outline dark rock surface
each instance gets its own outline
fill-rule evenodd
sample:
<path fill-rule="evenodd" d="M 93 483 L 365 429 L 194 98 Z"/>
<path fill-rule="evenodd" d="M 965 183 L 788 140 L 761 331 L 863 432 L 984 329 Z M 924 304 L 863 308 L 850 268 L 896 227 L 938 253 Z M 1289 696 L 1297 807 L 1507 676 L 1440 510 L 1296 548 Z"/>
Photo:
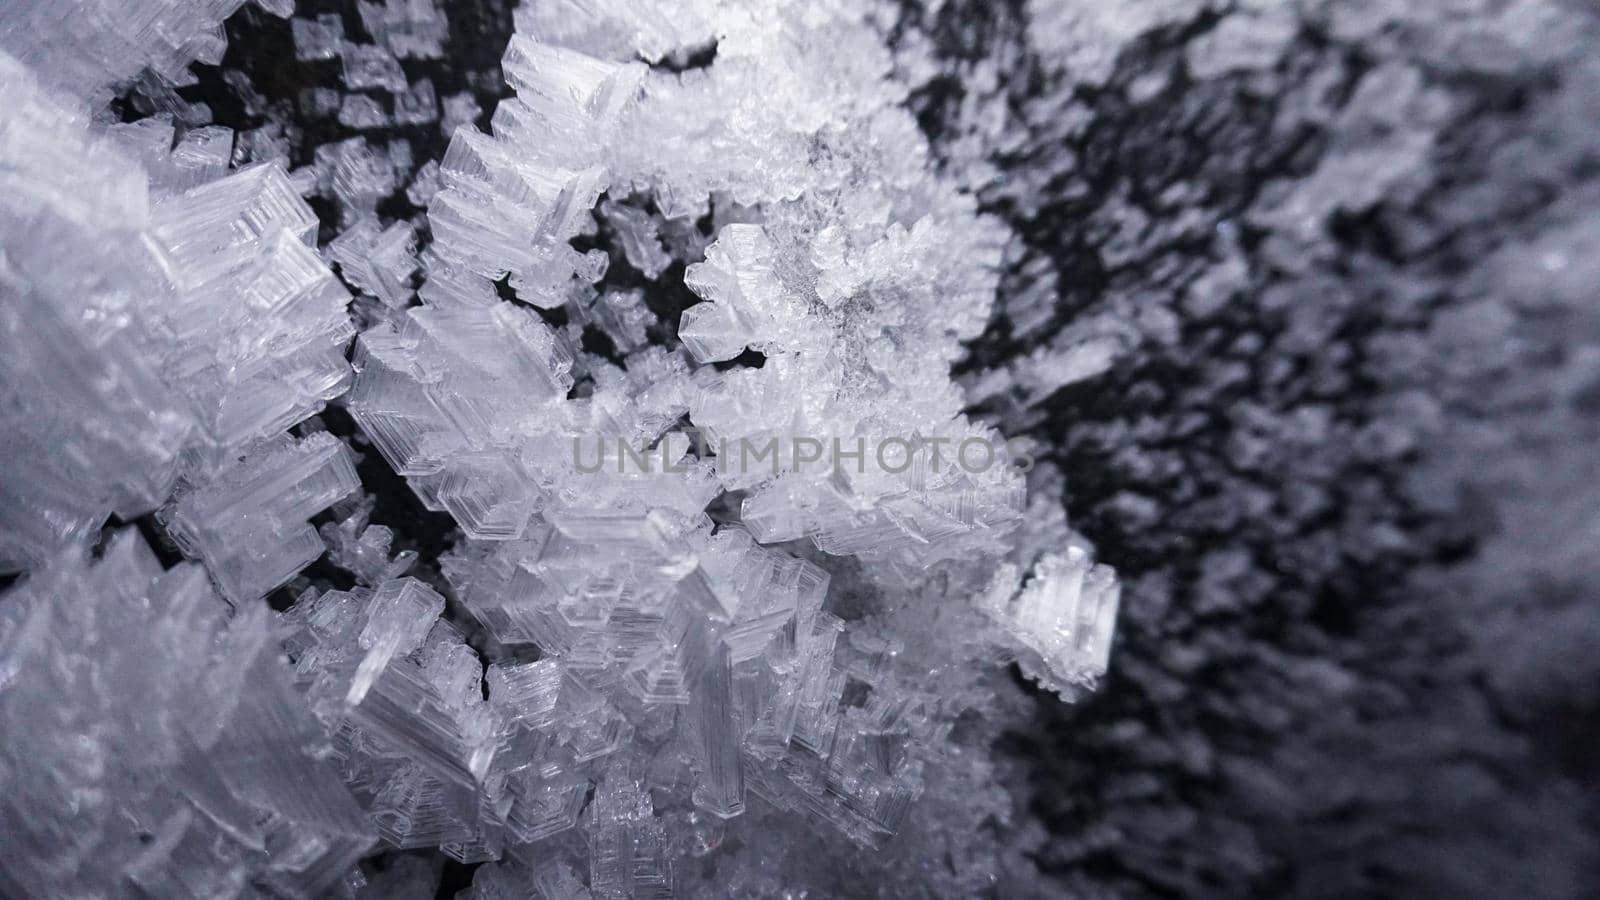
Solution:
<path fill-rule="evenodd" d="M 1596 761 L 1572 749 L 1593 742 L 1596 598 L 1587 570 L 1597 492 L 1583 456 L 1594 436 L 1592 279 L 1594 242 L 1595 68 L 1583 49 L 1593 17 L 1561 10 L 1570 44 L 1461 55 L 1439 51 L 1485 20 L 1371 9 L 1373 34 L 1355 35 L 1314 12 L 1298 19 L 1283 46 L 1244 69 L 1202 78 L 1192 72 L 1228 16 L 1192 11 L 1125 44 L 1104 84 L 1077 84 L 1029 46 L 1027 12 L 1016 5 L 958 4 L 905 19 L 965 74 L 940 76 L 918 96 L 922 122 L 959 164 L 975 134 L 998 149 L 980 196 L 1023 237 L 1002 310 L 966 364 L 977 405 L 1009 431 L 1036 435 L 1065 474 L 1068 517 L 1129 580 L 1113 675 L 1103 691 L 1079 707 L 1040 702 L 1035 731 L 1017 734 L 1009 749 L 1033 760 L 1034 804 L 1053 835 L 1038 862 L 1074 894 L 1129 896 L 1586 896 L 1596 883 Z M 1126 347 L 1107 373 L 1046 395 L 1030 388 L 1025 359 L 1041 347 L 1084 340 L 1099 330 Z M 986 136 L 964 111 L 1003 102 L 1027 135 Z M 979 74 L 990 60 L 1008 76 L 996 87 Z M 1055 286 L 1060 300 L 1046 308 L 1034 299 Z"/>

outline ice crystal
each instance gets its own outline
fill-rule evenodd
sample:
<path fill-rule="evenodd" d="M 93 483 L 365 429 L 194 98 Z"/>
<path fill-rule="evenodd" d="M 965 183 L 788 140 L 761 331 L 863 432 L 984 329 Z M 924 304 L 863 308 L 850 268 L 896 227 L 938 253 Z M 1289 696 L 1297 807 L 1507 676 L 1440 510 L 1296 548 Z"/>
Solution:
<path fill-rule="evenodd" d="M 147 68 L 172 81 L 183 81 L 192 60 L 219 63 L 227 44 L 221 22 L 243 5 L 246 0 L 188 0 L 176 3 L 159 0 L 91 0 L 75 4 L 70 16 L 54 0 L 22 0 L 0 9 L 0 45 L 50 84 L 98 101 L 109 99 L 112 87 Z M 279 15 L 288 15 L 287 0 L 256 0 L 262 8 Z"/>
<path fill-rule="evenodd" d="M 6 595 L 0 623 L 0 720 L 8 737 L 0 827 L 11 855 L 0 871 L 0 883 L 11 896 L 123 896 L 136 893 L 179 897 L 236 896 L 255 886 L 295 896 L 311 896 L 342 884 L 348 869 L 375 841 L 374 831 L 326 758 L 327 738 L 297 693 L 279 651 L 269 612 L 262 604 L 230 608 L 214 593 L 201 567 L 187 563 L 165 571 L 133 529 L 114 533 L 99 560 L 75 547 L 36 572 L 24 586 Z"/>
<path fill-rule="evenodd" d="M 1077 687 L 1093 685 L 1108 663 L 1119 598 L 1115 575 L 1107 566 L 1091 566 L 1083 549 L 1072 546 L 1064 555 L 1052 554 L 1042 557 L 1028 573 L 1028 579 L 1018 591 L 1015 567 L 1006 564 L 996 573 L 994 585 L 983 603 L 986 612 L 1011 628 L 1024 654 L 1023 671 L 1060 693 L 1070 696 Z"/>
<path fill-rule="evenodd" d="M 163 297 L 163 281 L 149 266 L 141 241 L 151 222 L 147 177 L 106 141 L 89 137 L 86 120 L 73 104 L 41 90 L 19 62 L 0 53 L 0 177 L 4 186 L 0 212 L 8 239 L 0 274 L 3 283 L 0 382 L 8 424 L 1 437 L 7 462 L 1 475 L 0 566 L 13 571 L 51 558 L 64 543 L 88 540 L 112 512 L 131 519 L 159 505 L 173 486 L 178 455 L 196 424 L 187 404 L 164 389 L 151 352 L 153 324 L 134 312 L 138 304 Z"/>
<path fill-rule="evenodd" d="M 712 876 L 691 862 L 764 832 L 878 851 L 909 826 L 930 785 L 951 785 L 957 718 L 995 695 L 986 675 L 1001 658 L 1063 696 L 1092 685 L 1107 666 L 1119 591 L 1109 568 L 1091 565 L 1054 503 L 1024 504 L 1029 448 L 970 416 L 949 371 L 989 320 L 1012 235 L 932 159 L 876 19 L 849 3 L 591 2 L 523 8 L 499 69 L 509 90 L 480 131 L 482 89 L 438 96 L 428 68 L 444 52 L 451 22 L 431 0 L 361 1 L 352 15 L 301 16 L 280 27 L 297 67 L 334 73 L 275 102 L 317 126 L 284 128 L 275 107 L 230 72 L 250 119 L 235 134 L 178 94 L 185 63 L 218 61 L 224 2 L 166 17 L 125 2 L 136 26 L 112 38 L 92 10 L 67 66 L 46 53 L 0 58 L 0 228 L 9 238 L 0 273 L 7 470 L 0 480 L 0 564 L 28 573 L 0 610 L 0 723 L 28 736 L 0 771 L 31 786 L 0 805 L 0 833 L 28 852 L 0 881 L 15 893 L 350 894 L 364 882 L 350 867 L 371 848 L 436 850 L 478 868 L 473 896 L 665 897 Z M 1037 395 L 1106 370 L 1126 336 L 1090 321 L 1014 379 Z M 117 125 L 37 86 L 36 76 L 82 88 L 91 103 L 147 65 L 130 89 L 159 113 Z M 180 563 L 165 571 L 133 529 L 101 533 L 110 515 L 153 533 Z M 372 874 L 374 892 L 432 871 L 406 863 Z M 438 159 L 417 156 L 440 130 L 451 137 Z"/>

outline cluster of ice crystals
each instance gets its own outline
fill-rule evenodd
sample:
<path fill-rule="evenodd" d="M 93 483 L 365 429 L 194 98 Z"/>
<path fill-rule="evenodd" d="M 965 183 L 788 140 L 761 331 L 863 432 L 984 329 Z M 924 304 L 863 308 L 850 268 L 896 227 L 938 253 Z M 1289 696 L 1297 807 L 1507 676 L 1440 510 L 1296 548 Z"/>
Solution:
<path fill-rule="evenodd" d="M 822 551 L 917 567 L 998 549 L 1021 516 L 1022 476 L 1004 461 L 958 466 L 955 449 L 973 441 L 993 450 L 1000 436 L 966 419 L 945 369 L 987 315 L 1004 234 L 925 169 L 921 139 L 888 82 L 882 49 L 857 17 L 840 8 L 776 8 L 758 22 L 722 9 L 711 66 L 679 75 L 633 61 L 663 57 L 660 41 L 688 39 L 651 14 L 596 4 L 592 30 L 567 30 L 528 11 L 503 63 L 515 94 L 496 109 L 493 135 L 460 128 L 441 166 L 420 305 L 381 321 L 359 337 L 350 413 L 430 509 L 448 511 L 469 538 L 445 566 L 456 596 L 499 647 L 538 647 L 540 670 L 489 672 L 490 706 L 541 723 L 607 735 L 559 773 L 601 785 L 587 815 L 590 887 L 604 896 L 645 896 L 666 882 L 663 837 L 640 792 L 686 780 L 688 808 L 712 821 L 738 818 L 755 796 L 768 808 L 797 811 L 870 846 L 893 834 L 922 787 L 919 744 L 945 728 L 929 694 L 897 690 L 884 658 L 838 647 L 844 624 L 821 609 L 829 578 L 817 565 L 767 545 L 807 537 Z M 1081 612 L 1065 585 L 993 617 L 1044 664 L 1047 685 L 1065 691 L 1103 672 L 1115 602 L 1108 570 L 1097 570 Z M 677 321 L 678 351 L 645 346 L 651 314 L 633 294 L 587 287 L 605 275 L 605 257 L 571 243 L 594 228 L 595 212 L 617 234 L 625 261 L 648 279 L 686 262 L 685 285 L 702 299 Z M 519 814 L 481 821 L 473 840 L 517 843 L 576 824 L 567 781 L 557 781 L 559 818 L 537 817 L 538 830 L 501 833 Z M 790 441 L 842 442 L 861 465 L 807 468 Z M 740 525 L 713 526 L 705 507 L 724 491 L 744 491 Z M 624 356 L 619 366 L 582 350 L 581 325 L 598 326 Z M 570 721 L 561 711 L 557 680 L 602 705 Z M 737 446 L 774 441 L 780 447 L 770 468 L 743 466 Z M 878 439 L 904 436 L 904 464 L 875 453 Z M 710 243 L 682 239 L 706 213 L 718 229 Z M 564 310 L 569 325 L 555 330 L 529 307 Z M 761 367 L 716 367 L 753 349 L 765 357 Z M 860 51 L 840 76 L 832 43 Z M 480 784 L 494 809 L 497 789 L 496 764 Z M 677 432 L 686 416 L 707 441 Z M 655 208 L 619 198 L 642 192 Z"/>
<path fill-rule="evenodd" d="M 113 86 L 147 69 L 171 81 L 183 83 L 188 75 L 186 67 L 195 60 L 219 64 L 227 43 L 221 22 L 245 4 L 245 0 L 137 0 L 85 0 L 71 4 L 70 12 L 58 0 L 17 0 L 0 8 L 0 46 L 32 69 L 48 83 L 97 101 L 108 100 Z M 293 0 L 257 0 L 258 6 L 282 17 L 292 12 Z"/>
<path fill-rule="evenodd" d="M 55 509 L 54 515 L 19 517 L 4 542 L 8 567 L 42 559 L 63 543 L 84 537 L 112 511 L 129 520 L 162 503 L 181 473 L 190 503 L 182 518 L 185 548 L 214 561 L 269 556 L 266 545 L 215 545 L 224 533 L 248 544 L 271 535 L 288 540 L 271 517 L 238 519 L 264 498 L 247 496 L 243 507 L 210 499 L 222 490 L 211 479 L 247 455 L 255 469 L 246 479 L 282 492 L 300 482 L 286 458 L 254 445 L 277 438 L 348 389 L 351 373 L 343 351 L 354 331 L 345 309 L 350 297 L 313 250 L 317 221 L 281 170 L 268 164 L 226 175 L 226 154 L 210 165 L 170 165 L 154 148 L 170 144 L 171 124 L 94 139 L 69 105 L 37 91 L 27 73 L 7 59 L 0 84 L 14 102 L 5 122 L 4 171 L 12 186 L 3 209 L 20 241 L 8 251 L 5 362 L 17 371 L 7 380 L 8 412 L 18 425 L 6 435 L 20 464 L 5 475 L 6 490 L 37 511 Z M 219 577 L 228 596 L 258 595 L 287 579 L 321 552 L 313 532 L 276 575 Z M 146 150 L 154 162 L 200 183 L 181 193 L 156 193 L 138 165 L 111 145 Z M 356 486 L 348 461 L 337 493 L 307 507 L 308 498 L 267 496 L 303 519 Z M 169 159 L 205 160 L 216 155 L 200 152 L 184 157 L 185 148 L 232 141 L 224 128 L 173 148 Z M 114 479 L 117 483 L 85 490 L 85 477 Z M 330 453 L 347 452 L 334 440 Z"/>
<path fill-rule="evenodd" d="M 431 78 L 408 75 L 401 61 L 429 62 L 441 56 L 449 25 L 442 6 L 435 0 L 361 0 L 346 5 L 346 13 L 305 11 L 288 22 L 297 62 L 337 73 L 337 88 L 323 84 L 298 91 L 298 112 L 310 119 L 336 121 L 346 137 L 300 147 L 314 162 L 291 174 L 302 194 L 331 202 L 337 209 L 340 234 L 324 247 L 324 255 L 358 296 L 378 301 L 358 303 L 356 321 L 365 322 L 384 317 L 387 310 L 408 304 L 414 292 L 418 222 L 392 221 L 378 213 L 378 206 L 403 188 L 413 205 L 425 207 L 434 189 L 430 172 L 437 172 L 438 160 L 414 158 L 410 141 L 397 137 L 382 142 L 376 133 L 408 130 L 441 122 L 446 133 L 480 113 L 470 90 L 441 98 Z M 274 147 L 254 158 L 290 163 L 284 148 Z M 346 23 L 358 20 L 361 27 L 346 30 Z M 305 133 L 296 133 L 296 141 L 307 141 Z"/>
<path fill-rule="evenodd" d="M 717 477 L 724 488 L 751 490 L 747 513 L 763 541 L 810 536 L 831 553 L 910 556 L 925 561 L 995 546 L 1018 517 L 1021 479 L 1000 464 L 969 473 L 948 450 L 971 438 L 998 445 L 998 435 L 967 422 L 943 367 L 984 321 L 1004 234 L 973 211 L 971 200 L 927 175 L 915 126 L 884 79 L 888 58 L 862 23 L 847 11 L 827 8 L 807 18 L 784 6 L 759 23 L 727 10 L 712 66 L 681 75 L 647 70 L 595 34 L 636 34 L 633 54 L 659 58 L 657 17 L 602 5 L 592 10 L 594 30 L 570 37 L 572 47 L 538 39 L 539 29 L 562 31 L 529 12 L 504 61 L 506 77 L 518 94 L 496 109 L 493 137 L 460 129 L 442 165 L 443 189 L 429 209 L 434 238 L 424 309 L 409 316 L 437 339 L 443 315 L 488 317 L 444 308 L 503 306 L 493 283 L 503 277 L 521 301 L 546 309 L 563 305 L 579 283 L 603 276 L 602 261 L 571 248 L 602 191 L 636 188 L 651 194 L 665 221 L 609 199 L 598 210 L 620 236 L 627 260 L 649 278 L 661 274 L 672 260 L 661 235 L 711 210 L 715 198 L 741 205 L 751 222 L 723 226 L 702 262 L 689 257 L 688 286 L 707 301 L 684 311 L 676 331 L 694 364 L 731 360 L 750 348 L 767 355 L 767 366 L 719 375 L 709 367 L 650 385 L 650 394 L 596 392 L 586 406 L 624 404 L 630 417 L 603 435 L 653 441 L 683 413 L 717 439 L 740 443 L 819 435 L 849 452 L 865 445 L 867 461 L 848 484 L 787 454 L 762 478 L 722 461 Z M 488 464 L 511 519 L 531 513 L 552 492 L 548 456 L 525 448 L 590 436 L 600 424 L 592 413 L 533 409 L 532 398 L 515 397 L 538 427 L 506 430 L 517 446 L 496 447 L 489 463 L 486 431 L 440 409 L 426 414 L 418 406 L 462 401 L 416 394 L 457 394 L 433 371 L 396 397 L 397 354 L 422 358 L 412 327 L 399 322 L 362 338 L 364 356 L 353 411 L 371 429 L 394 434 L 378 446 L 405 473 L 441 483 Z M 507 323 L 467 331 L 455 324 L 464 356 L 482 358 Z M 535 318 L 520 313 L 541 369 L 563 370 Z M 822 34 L 860 50 L 846 78 L 832 72 Z M 914 435 L 910 464 L 884 463 L 875 451 L 883 439 Z M 461 523 L 475 537 L 517 536 L 520 521 L 484 523 L 470 516 Z M 640 154 L 663 134 L 676 135 L 672 155 Z M 767 95 L 792 98 L 801 113 L 766 102 Z M 621 348 L 639 344 L 621 321 Z M 815 165 L 816 141 L 830 148 Z M 466 402 L 492 403 L 486 391 Z"/>
<path fill-rule="evenodd" d="M 62 159 L 40 157 L 21 134 L 6 155 L 18 190 L 6 214 L 30 216 L 43 225 L 77 230 L 39 249 L 42 257 L 82 243 L 84 229 L 105 228 L 123 251 L 122 268 L 84 286 L 115 304 L 95 311 L 101 321 L 26 328 L 20 316 L 50 316 L 84 297 L 51 299 L 47 291 L 71 287 L 71 277 L 25 277 L 29 250 L 21 245 L 13 258 L 24 265 L 9 289 L 7 340 L 18 377 L 8 381 L 22 430 L 8 437 L 19 449 L 16 459 L 37 458 L 40 471 L 13 470 L 11 492 L 49 509 L 51 496 L 78 498 L 39 533 L 36 525 L 16 528 L 26 545 L 6 550 L 13 564 L 42 556 L 52 545 L 84 534 L 113 511 L 129 520 L 160 503 L 181 471 L 183 498 L 170 513 L 174 536 L 186 550 L 206 560 L 230 599 L 253 598 L 282 583 L 321 553 L 321 544 L 303 520 L 358 486 L 344 446 L 327 436 L 287 453 L 283 433 L 348 389 L 350 371 L 342 350 L 354 330 L 345 311 L 349 296 L 312 249 L 317 221 L 280 170 L 270 165 L 253 167 L 151 203 L 143 177 L 124 178 L 124 198 L 135 204 L 129 214 L 101 207 L 102 217 L 59 207 L 67 194 L 44 194 L 57 175 L 29 167 L 58 168 Z M 75 367 L 92 360 L 103 367 L 98 377 L 75 381 L 55 377 L 64 367 L 39 356 L 63 350 L 52 345 L 88 325 Z M 127 479 L 120 487 L 86 492 L 68 476 L 49 474 L 60 451 L 47 443 L 56 440 L 84 470 Z M 117 440 L 119 457 L 90 466 L 85 455 L 107 440 Z M 94 160 L 69 158 L 62 172 L 93 174 Z M 96 416 L 57 425 L 66 409 L 102 409 Z M 114 157 L 113 171 L 139 172 L 130 160 Z M 26 198 L 36 191 L 48 204 L 35 209 Z M 79 191 L 75 203 L 96 202 L 96 193 Z M 139 362 L 118 366 L 118 347 Z M 86 351 L 98 342 L 112 351 L 102 356 Z M 81 259 L 91 260 L 107 251 L 86 248 Z M 63 390 L 81 394 L 69 406 Z M 57 145 L 83 140 L 68 134 Z"/>
<path fill-rule="evenodd" d="M 151 223 L 145 175 L 106 142 L 88 137 L 86 118 L 73 104 L 44 92 L 17 60 L 0 54 L 0 224 L 7 237 L 0 268 L 0 394 L 8 425 L 0 434 L 6 464 L 0 474 L 0 568 L 13 571 L 49 559 L 62 543 L 87 539 L 112 512 L 129 519 L 158 506 L 172 486 L 179 452 L 195 423 L 186 404 L 166 391 L 148 351 L 150 323 L 137 312 L 140 305 L 163 295 L 163 284 L 142 248 L 141 238 Z"/>
<path fill-rule="evenodd" d="M 1092 565 L 1085 550 L 1072 546 L 1063 554 L 1047 554 L 1037 561 L 1019 590 L 1017 568 L 1008 562 L 997 571 L 990 590 L 981 601 L 981 607 L 1016 636 L 1019 661 L 1025 673 L 1047 687 L 1069 697 L 1084 687 L 1091 687 L 1107 667 L 1118 606 L 1120 588 L 1110 567 Z"/>
<path fill-rule="evenodd" d="M 865 843 L 891 834 L 917 786 L 914 767 L 891 756 L 859 756 L 863 741 L 904 741 L 909 735 L 891 726 L 906 710 L 844 708 L 849 676 L 833 654 L 841 623 L 821 609 L 829 578 L 814 564 L 759 546 L 738 526 L 712 532 L 706 520 L 687 532 L 659 515 L 562 514 L 523 541 L 474 546 L 446 567 L 466 607 L 503 645 L 537 645 L 571 680 L 604 701 L 620 727 L 635 735 L 627 752 L 662 765 L 687 766 L 693 806 L 722 820 L 744 812 L 747 788 L 778 808 L 804 808 Z M 531 714 L 521 696 L 531 690 L 523 683 L 514 689 L 522 715 Z M 675 734 L 662 735 L 661 726 L 677 720 Z M 490 669 L 491 701 L 500 696 Z M 611 777 L 594 769 L 590 778 Z"/>
<path fill-rule="evenodd" d="M 168 112 L 129 124 L 95 125 L 74 103 L 46 95 L 24 65 L 0 54 L 0 291 L 1 447 L 17 461 L 0 476 L 0 567 L 29 573 L 0 608 L 0 721 L 36 754 L 0 756 L 0 775 L 51 793 L 0 802 L 0 835 L 28 850 L 7 891 L 230 896 L 258 890 L 305 897 L 359 888 L 350 866 L 379 839 L 387 849 L 435 848 L 478 869 L 475 897 L 666 897 L 696 882 L 683 864 L 783 816 L 877 849 L 905 826 L 977 677 L 949 675 L 992 645 L 1009 645 L 1031 677 L 1067 695 L 1104 672 L 1117 602 L 1115 579 L 1078 549 L 1032 547 L 1065 534 L 1064 521 L 1025 522 L 1023 470 L 997 430 L 968 418 L 948 371 L 988 319 L 1009 234 L 933 166 L 875 21 L 850 2 L 576 2 L 523 8 L 501 69 L 510 88 L 483 134 L 472 93 L 443 97 L 405 71 L 442 54 L 449 24 L 433 0 L 359 1 L 360 43 L 335 13 L 288 23 L 297 63 L 335 69 L 344 89 L 297 88 L 299 113 L 363 132 L 441 124 L 449 151 L 418 168 L 410 140 L 357 136 L 299 148 L 292 172 L 284 132 L 206 127 L 160 79 Z M 162 39 L 133 53 L 92 27 L 71 54 L 94 70 L 40 69 L 95 92 L 145 65 L 172 82 L 185 62 L 219 56 L 213 25 L 239 2 L 137 14 Z M 373 450 L 428 509 L 455 522 L 454 548 L 422 558 L 361 484 Z M 146 523 L 192 562 L 163 571 L 131 528 L 89 554 L 109 515 L 125 522 L 156 512 Z M 830 604 L 831 567 L 852 556 L 851 589 L 872 594 L 855 625 Z M 261 599 L 288 584 L 299 598 L 274 621 Z M 395 221 L 384 211 L 402 193 L 428 217 Z M 955 655 L 926 638 L 940 626 L 962 632 Z M 917 625 L 909 599 L 923 595 L 940 613 Z M 996 560 L 1021 541 L 1033 571 Z M 73 832 L 63 811 L 78 807 L 94 820 Z M 26 5 L 0 19 L 40 25 Z M 66 785 L 58 753 L 88 787 Z M 908 623 L 909 645 L 884 634 Z M 331 202 L 320 221 L 305 198 Z"/>
<path fill-rule="evenodd" d="M 342 351 L 354 332 L 345 309 L 351 297 L 314 251 L 317 220 L 276 164 L 260 164 L 156 204 L 149 233 L 174 290 L 169 303 L 152 312 L 169 347 L 163 366 L 169 382 L 190 396 L 201 413 L 204 436 L 221 449 L 240 447 L 257 438 L 276 434 L 321 409 L 326 401 L 347 391 L 351 373 Z"/>
<path fill-rule="evenodd" d="M 6 735 L 0 826 L 8 850 L 0 887 L 12 897 L 106 896 L 221 897 L 262 890 L 287 896 L 312 897 L 344 884 L 352 864 L 372 846 L 376 835 L 328 761 L 325 735 L 294 688 L 265 605 L 229 607 L 214 593 L 201 567 L 189 563 L 164 571 L 136 532 L 127 528 L 112 535 L 98 560 L 76 547 L 35 573 L 0 605 L 0 727 Z"/>

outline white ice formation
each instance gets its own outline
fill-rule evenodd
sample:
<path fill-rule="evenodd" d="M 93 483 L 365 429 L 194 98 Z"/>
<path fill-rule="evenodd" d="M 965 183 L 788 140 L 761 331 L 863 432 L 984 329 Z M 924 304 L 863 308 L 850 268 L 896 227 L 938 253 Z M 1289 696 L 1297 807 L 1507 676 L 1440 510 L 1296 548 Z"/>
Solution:
<path fill-rule="evenodd" d="M 56 87 L 96 101 L 109 101 L 113 87 L 147 69 L 178 84 L 187 80 L 187 66 L 194 61 L 219 63 L 228 44 L 222 22 L 245 4 L 246 0 L 198 0 L 133 3 L 122 0 L 83 0 L 69 4 L 51 0 L 16 0 L 0 8 L 0 46 Z M 287 16 L 293 11 L 293 0 L 255 0 L 260 7 L 276 15 Z"/>
<path fill-rule="evenodd" d="M 312 896 L 348 885 L 352 864 L 372 847 L 376 837 L 372 823 L 339 780 L 326 737 L 283 666 L 273 614 L 262 603 L 230 607 L 217 596 L 201 566 L 186 562 L 166 571 L 132 528 L 112 534 L 98 559 L 74 547 L 6 595 L 0 614 L 0 724 L 6 736 L 0 823 L 8 857 L 0 870 L 0 891 L 16 897 L 225 897 L 259 889 L 287 896 Z"/>
<path fill-rule="evenodd" d="M 1012 654 L 1032 678 L 1068 695 L 1105 671 L 1118 592 L 1111 572 L 1068 545 L 1064 522 L 1030 522 L 1023 469 L 994 429 L 969 419 L 948 368 L 988 319 L 1008 233 L 934 170 L 878 32 L 852 3 L 597 2 L 520 10 L 490 135 L 461 124 L 442 159 L 413 172 L 409 145 L 353 139 L 317 148 L 313 166 L 289 174 L 276 158 L 235 168 L 226 129 L 175 131 L 170 119 L 107 127 L 34 81 L 94 86 L 88 98 L 145 64 L 176 80 L 184 62 L 217 56 L 210 27 L 239 3 L 198 4 L 137 54 L 95 29 L 41 20 L 28 4 L 0 19 L 83 38 L 0 64 L 0 408 L 4 409 L 0 566 L 27 574 L 0 605 L 0 730 L 10 736 L 1 764 L 0 837 L 28 859 L 0 880 L 16 896 L 354 892 L 363 881 L 350 864 L 373 848 L 435 848 L 479 869 L 476 896 L 641 897 L 711 889 L 680 862 L 709 854 L 746 819 L 810 822 L 863 848 L 886 846 L 950 756 L 944 741 L 992 661 Z M 345 88 L 391 94 L 408 125 L 437 119 L 432 83 L 409 83 L 398 61 L 441 54 L 444 20 L 426 0 L 359 4 L 370 44 L 351 43 L 336 15 L 292 20 L 295 56 L 340 64 Z M 461 532 L 449 552 L 419 562 L 363 493 L 356 458 L 376 451 L 430 511 L 447 513 Z M 111 518 L 146 522 L 192 561 L 164 571 L 132 529 L 102 531 Z M 398 191 L 428 204 L 424 252 L 412 223 L 384 221 L 379 203 Z M 331 91 L 314 105 L 363 130 L 387 112 Z M 838 566 L 876 610 L 854 623 L 829 604 Z M 673 279 L 699 299 L 672 322 L 651 307 L 649 291 Z M 605 234 L 646 287 L 609 284 Z M 346 408 L 360 432 L 340 437 L 313 418 L 331 402 Z M 303 195 L 333 203 L 338 235 L 318 250 L 319 222 Z M 274 626 L 262 598 L 291 582 L 298 596 Z M 301 573 L 322 555 L 349 583 Z M 670 64 L 708 46 L 714 61 L 682 72 Z M 587 347 L 590 330 L 610 341 L 610 358 Z M 742 447 L 777 448 L 751 465 Z"/>
<path fill-rule="evenodd" d="M 4 347 L 7 408 L 14 421 L 4 437 L 12 464 L 0 479 L 9 497 L 1 554 L 11 566 L 46 561 L 60 546 L 90 537 L 112 513 L 127 522 L 167 502 L 176 504 L 175 537 L 208 563 L 229 599 L 254 599 L 283 583 L 322 552 L 305 519 L 358 487 L 344 447 L 330 438 L 320 455 L 343 460 L 343 470 L 318 479 L 276 448 L 291 428 L 346 391 L 351 379 L 343 348 L 355 331 L 345 311 L 350 296 L 314 251 L 316 219 L 279 169 L 269 164 L 248 168 L 177 194 L 155 196 L 142 169 L 107 138 L 93 137 L 74 104 L 39 89 L 13 59 L 0 59 L 9 111 L 4 121 L 8 232 Z M 278 496 L 307 478 L 328 483 L 303 488 L 308 497 Z M 293 522 L 300 523 L 300 547 L 288 548 Z M 217 543 L 222 532 L 236 535 L 228 547 Z M 246 490 L 228 502 L 220 493 Z M 253 493 L 238 482 L 254 480 Z"/>

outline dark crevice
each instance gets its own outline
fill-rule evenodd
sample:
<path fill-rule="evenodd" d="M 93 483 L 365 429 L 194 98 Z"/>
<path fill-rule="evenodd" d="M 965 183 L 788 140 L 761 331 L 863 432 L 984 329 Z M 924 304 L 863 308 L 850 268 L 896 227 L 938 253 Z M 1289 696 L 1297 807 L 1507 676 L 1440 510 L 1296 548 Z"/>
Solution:
<path fill-rule="evenodd" d="M 346 440 L 358 453 L 356 469 L 365 490 L 375 498 L 376 504 L 371 516 L 372 523 L 389 526 L 396 535 L 391 551 L 414 550 L 418 555 L 418 563 L 412 574 L 436 569 L 437 561 L 454 545 L 459 533 L 449 513 L 429 511 L 421 502 L 402 476 L 395 473 L 359 430 L 343 406 L 331 405 L 320 415 L 329 432 Z"/>
<path fill-rule="evenodd" d="M 713 39 L 700 44 L 676 49 L 655 63 L 649 63 L 652 69 L 680 74 L 688 71 L 708 68 L 715 62 L 719 43 Z"/>
<path fill-rule="evenodd" d="M 758 369 L 764 367 L 766 356 L 757 350 L 748 348 L 737 356 L 729 360 L 714 362 L 713 366 L 720 371 L 724 371 L 735 368 L 749 368 Z"/>

